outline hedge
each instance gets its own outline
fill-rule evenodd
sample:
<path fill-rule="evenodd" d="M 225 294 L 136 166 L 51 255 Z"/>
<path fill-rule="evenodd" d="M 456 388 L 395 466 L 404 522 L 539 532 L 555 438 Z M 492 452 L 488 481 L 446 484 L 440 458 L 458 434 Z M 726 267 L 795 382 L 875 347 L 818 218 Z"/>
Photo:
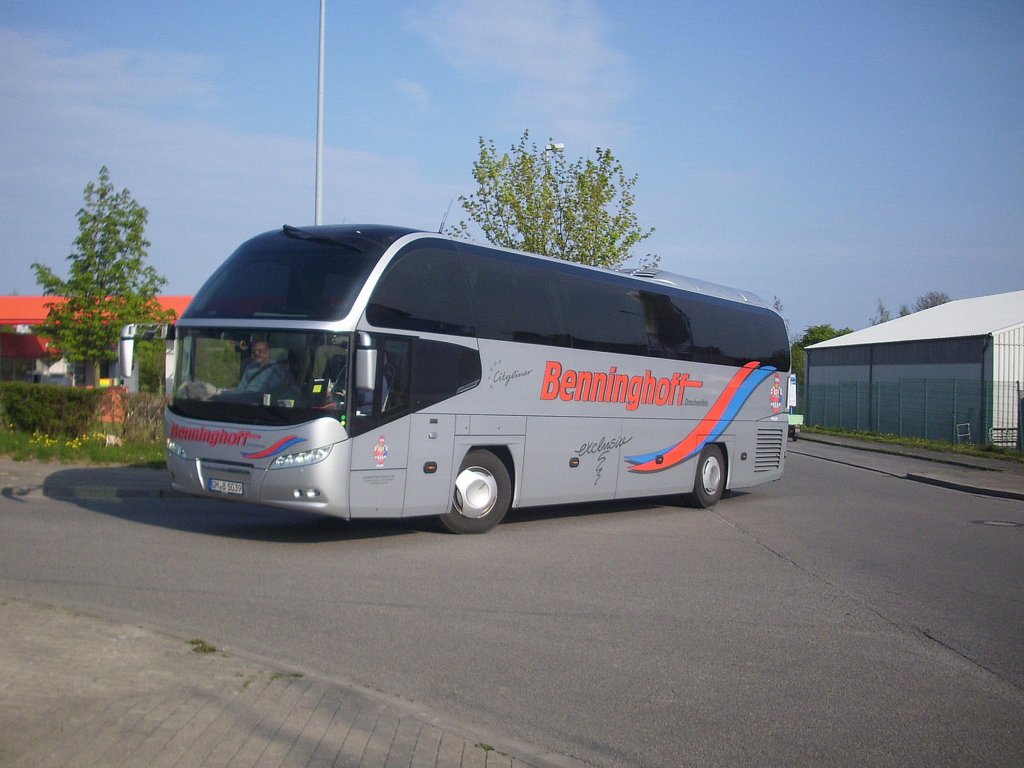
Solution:
<path fill-rule="evenodd" d="M 163 410 L 165 402 L 164 396 L 147 393 L 127 393 L 118 388 L 102 389 L 90 389 L 18 382 L 0 382 L 0 416 L 4 428 L 32 434 L 38 433 L 54 437 L 77 437 L 94 431 L 101 426 L 106 433 L 127 442 L 149 442 L 161 440 L 163 432 Z"/>

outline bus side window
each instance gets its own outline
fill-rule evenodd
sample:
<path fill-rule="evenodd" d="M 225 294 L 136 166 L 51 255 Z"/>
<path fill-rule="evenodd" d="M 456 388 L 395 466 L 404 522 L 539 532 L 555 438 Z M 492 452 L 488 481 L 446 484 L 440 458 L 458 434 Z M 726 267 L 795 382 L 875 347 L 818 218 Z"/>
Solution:
<path fill-rule="evenodd" d="M 565 304 L 572 348 L 623 354 L 648 355 L 648 338 L 645 326 L 644 310 L 638 293 L 632 290 L 622 281 L 575 276 L 571 280 L 562 274 L 563 300 Z"/>
<path fill-rule="evenodd" d="M 393 420 L 408 412 L 410 401 L 410 366 L 412 339 L 404 337 L 388 337 L 365 334 L 358 334 L 366 339 L 357 347 L 354 362 L 354 400 L 353 421 L 350 427 L 351 435 L 358 435 L 384 422 Z"/>
<path fill-rule="evenodd" d="M 504 341 L 561 346 L 569 346 L 558 281 L 535 265 L 508 259 L 493 259 L 485 249 L 475 246 L 463 245 L 468 254 L 483 256 L 469 261 L 467 267 L 469 286 L 467 295 L 476 307 L 477 332 L 479 337 Z"/>
<path fill-rule="evenodd" d="M 368 322 L 380 327 L 467 336 L 475 334 L 462 263 L 457 252 L 413 245 L 403 249 L 381 278 L 367 307 L 366 315 Z"/>
<path fill-rule="evenodd" d="M 347 349 L 335 343 L 319 344 L 314 353 L 310 385 L 314 406 L 343 403 L 347 393 Z"/>
<path fill-rule="evenodd" d="M 418 339 L 415 343 L 413 352 L 412 391 L 412 406 L 416 410 L 428 407 L 477 386 L 481 378 L 481 366 L 479 352 L 474 348 L 437 341 Z"/>
<path fill-rule="evenodd" d="M 640 295 L 643 306 L 644 320 L 648 338 L 649 354 L 653 356 L 679 360 L 687 360 L 692 358 L 692 338 L 687 317 L 679 306 L 667 295 L 645 291 L 641 291 Z"/>
<path fill-rule="evenodd" d="M 382 343 L 381 358 L 378 364 L 379 370 L 379 391 L 380 412 L 383 418 L 393 417 L 407 410 L 410 400 L 409 382 L 411 344 L 409 339 L 399 338 L 385 338 Z"/>

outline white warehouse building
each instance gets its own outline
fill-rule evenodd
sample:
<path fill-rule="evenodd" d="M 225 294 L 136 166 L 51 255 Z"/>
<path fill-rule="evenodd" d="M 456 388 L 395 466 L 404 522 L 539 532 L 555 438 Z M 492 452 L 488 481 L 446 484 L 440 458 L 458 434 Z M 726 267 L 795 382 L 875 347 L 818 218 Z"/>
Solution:
<path fill-rule="evenodd" d="M 1021 389 L 1024 385 L 1024 290 L 953 301 L 807 347 L 805 418 L 809 424 L 951 441 L 1020 447 Z"/>

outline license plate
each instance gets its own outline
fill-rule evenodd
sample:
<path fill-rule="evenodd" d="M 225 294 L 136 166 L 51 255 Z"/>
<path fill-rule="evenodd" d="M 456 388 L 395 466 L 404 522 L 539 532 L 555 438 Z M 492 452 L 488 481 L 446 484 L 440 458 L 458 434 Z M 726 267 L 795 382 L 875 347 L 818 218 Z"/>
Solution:
<path fill-rule="evenodd" d="M 237 495 L 242 495 L 244 490 L 242 482 L 228 481 L 215 478 L 208 479 L 208 489 L 213 492 Z"/>

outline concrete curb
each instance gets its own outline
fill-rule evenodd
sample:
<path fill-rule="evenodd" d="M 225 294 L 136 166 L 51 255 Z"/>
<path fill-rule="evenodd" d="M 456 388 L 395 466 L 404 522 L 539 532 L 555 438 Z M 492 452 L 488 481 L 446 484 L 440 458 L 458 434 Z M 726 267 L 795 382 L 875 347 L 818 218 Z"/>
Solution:
<path fill-rule="evenodd" d="M 963 492 L 1011 500 L 1024 500 L 1024 465 L 985 457 L 968 457 L 957 459 L 934 455 L 933 451 L 925 449 L 882 447 L 853 438 L 805 433 L 802 437 L 803 441 L 851 449 L 873 455 L 912 459 L 926 462 L 936 469 L 925 472 L 905 472 L 869 466 L 867 462 L 839 461 L 844 464 L 873 470 L 898 478 Z M 973 475 L 969 480 L 965 475 Z"/>
<path fill-rule="evenodd" d="M 963 492 L 1011 500 L 1024 500 L 1024 492 L 984 487 L 950 480 L 911 473 L 904 475 L 905 479 L 912 481 Z"/>

